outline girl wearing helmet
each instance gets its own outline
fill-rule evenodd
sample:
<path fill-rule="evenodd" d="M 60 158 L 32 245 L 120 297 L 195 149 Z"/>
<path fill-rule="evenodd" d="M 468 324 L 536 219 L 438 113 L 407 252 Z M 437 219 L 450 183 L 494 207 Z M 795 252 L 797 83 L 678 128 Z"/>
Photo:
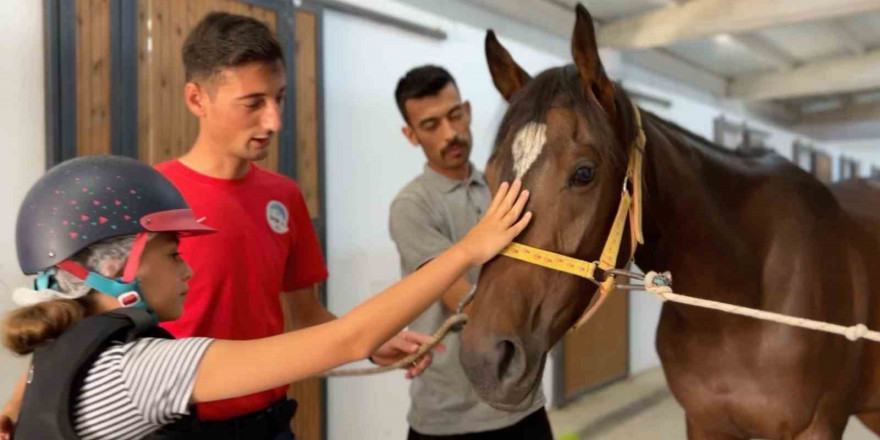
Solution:
<path fill-rule="evenodd" d="M 191 271 L 177 252 L 177 234 L 205 234 L 214 231 L 196 219 L 173 185 L 147 165 L 129 159 L 109 156 L 74 159 L 52 169 L 35 184 L 24 200 L 18 217 L 17 242 L 19 262 L 25 274 L 36 274 L 34 287 L 15 291 L 13 300 L 24 306 L 12 312 L 3 324 L 4 345 L 19 354 L 34 353 L 15 435 L 18 440 L 34 438 L 132 439 L 143 437 L 187 415 L 190 404 L 231 398 L 277 387 L 364 358 L 435 302 L 449 286 L 469 268 L 489 261 L 528 225 L 531 213 L 520 216 L 529 195 L 517 183 L 501 186 L 482 221 L 462 240 L 415 273 L 368 300 L 339 319 L 318 326 L 258 340 L 239 341 L 190 338 L 175 340 L 154 324 L 179 318 Z"/>

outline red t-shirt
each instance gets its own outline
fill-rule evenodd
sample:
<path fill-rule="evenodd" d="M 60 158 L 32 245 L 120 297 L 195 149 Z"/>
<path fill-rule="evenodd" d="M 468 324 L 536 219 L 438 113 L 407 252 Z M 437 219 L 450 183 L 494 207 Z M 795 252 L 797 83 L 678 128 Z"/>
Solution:
<path fill-rule="evenodd" d="M 182 238 L 179 248 L 182 258 L 192 267 L 193 276 L 189 281 L 189 292 L 184 302 L 184 313 L 180 319 L 161 325 L 176 337 L 206 337 L 237 340 L 255 339 L 282 334 L 284 327 L 280 293 L 310 286 L 326 279 L 327 272 L 318 241 L 299 187 L 293 180 L 253 165 L 245 177 L 238 180 L 217 179 L 200 174 L 173 159 L 155 167 L 177 187 L 198 218 L 204 217 L 204 223 L 218 230 L 216 234 Z M 263 409 L 283 397 L 287 386 L 238 398 L 198 404 L 198 416 L 204 420 L 222 420 Z"/>

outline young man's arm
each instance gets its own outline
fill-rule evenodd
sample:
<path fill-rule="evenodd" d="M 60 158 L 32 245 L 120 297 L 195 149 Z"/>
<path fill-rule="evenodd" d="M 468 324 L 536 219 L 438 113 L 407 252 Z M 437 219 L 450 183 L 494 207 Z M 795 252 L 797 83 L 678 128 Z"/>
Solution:
<path fill-rule="evenodd" d="M 474 287 L 474 285 L 468 281 L 466 277 L 459 278 L 444 294 L 441 301 L 445 308 L 452 313 L 456 312 L 458 307 L 461 302 Z"/>
<path fill-rule="evenodd" d="M 289 319 L 290 327 L 288 330 L 297 330 L 329 322 L 337 317 L 329 312 L 318 299 L 318 283 L 310 286 L 289 292 L 282 292 L 282 304 Z"/>

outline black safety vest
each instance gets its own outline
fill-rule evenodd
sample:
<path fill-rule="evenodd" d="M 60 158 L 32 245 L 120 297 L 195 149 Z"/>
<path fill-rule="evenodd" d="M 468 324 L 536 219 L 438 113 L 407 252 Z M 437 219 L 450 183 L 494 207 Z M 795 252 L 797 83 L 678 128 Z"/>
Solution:
<path fill-rule="evenodd" d="M 143 337 L 174 339 L 169 333 L 155 325 L 152 317 L 145 310 L 133 308 L 122 308 L 84 319 L 63 333 L 58 339 L 35 350 L 28 376 L 20 413 L 14 436 L 16 440 L 77 439 L 71 417 L 75 399 L 89 369 L 105 349 L 114 341 L 128 342 Z"/>

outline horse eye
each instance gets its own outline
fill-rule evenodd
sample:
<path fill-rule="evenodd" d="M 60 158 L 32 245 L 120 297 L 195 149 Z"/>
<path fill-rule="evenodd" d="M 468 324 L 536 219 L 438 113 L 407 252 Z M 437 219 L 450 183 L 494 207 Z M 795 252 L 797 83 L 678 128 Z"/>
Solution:
<path fill-rule="evenodd" d="M 584 186 L 592 182 L 595 176 L 595 169 L 591 167 L 587 166 L 582 166 L 577 169 L 570 179 L 570 186 Z"/>

